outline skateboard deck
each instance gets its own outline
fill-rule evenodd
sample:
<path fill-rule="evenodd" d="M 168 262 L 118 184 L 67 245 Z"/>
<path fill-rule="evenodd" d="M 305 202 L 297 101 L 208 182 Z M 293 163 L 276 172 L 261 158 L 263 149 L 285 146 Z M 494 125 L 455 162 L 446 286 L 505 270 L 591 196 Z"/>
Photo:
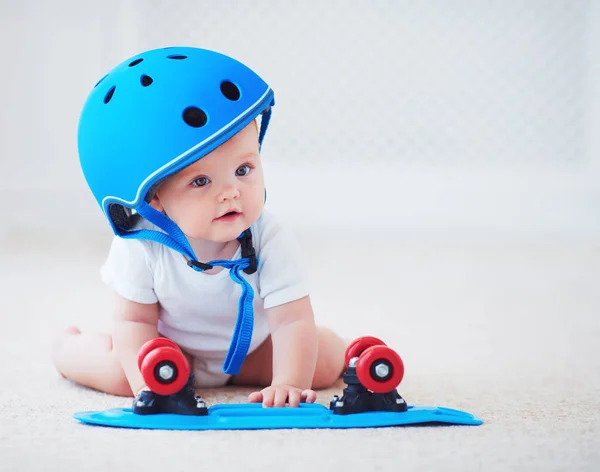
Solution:
<path fill-rule="evenodd" d="M 481 425 L 483 420 L 469 413 L 449 408 L 429 406 L 409 406 L 406 412 L 369 412 L 344 415 L 335 414 L 323 405 L 302 403 L 298 408 L 263 408 L 261 404 L 219 404 L 209 407 L 207 416 L 193 416 L 170 414 L 137 415 L 129 408 L 74 413 L 74 418 L 85 424 L 127 428 L 173 430 L 233 430 L 266 429 L 365 428 L 428 424 Z"/>

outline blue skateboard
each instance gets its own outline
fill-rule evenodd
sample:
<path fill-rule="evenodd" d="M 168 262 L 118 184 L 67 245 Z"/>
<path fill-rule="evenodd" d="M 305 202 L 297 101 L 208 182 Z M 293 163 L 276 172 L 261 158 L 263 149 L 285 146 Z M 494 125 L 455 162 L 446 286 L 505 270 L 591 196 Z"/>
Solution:
<path fill-rule="evenodd" d="M 429 424 L 480 425 L 482 420 L 468 413 L 443 407 L 421 406 L 409 406 L 396 390 L 404 375 L 404 365 L 399 355 L 379 339 L 372 337 L 362 337 L 354 341 L 346 350 L 345 359 L 346 371 L 343 377 L 346 384 L 342 397 L 335 395 L 328 408 L 322 405 L 303 403 L 298 407 L 263 408 L 261 404 L 223 404 L 207 407 L 203 399 L 195 395 L 192 378 L 187 360 L 177 345 L 168 339 L 158 338 L 151 340 L 141 348 L 138 358 L 138 366 L 149 390 L 140 392 L 130 408 L 75 413 L 74 418 L 85 424 L 127 428 L 181 430 L 289 429 L 294 428 L 358 428 Z"/>
<path fill-rule="evenodd" d="M 164 413 L 152 415 L 136 415 L 130 408 L 101 411 L 80 412 L 74 415 L 75 419 L 87 424 L 116 427 L 146 429 L 183 430 L 226 430 L 316 428 L 359 428 L 427 424 L 479 425 L 483 422 L 477 417 L 465 412 L 441 407 L 411 406 L 404 412 L 388 412 L 382 411 L 358 413 L 343 415 L 335 414 L 324 405 L 303 403 L 297 408 L 263 408 L 261 404 L 221 404 L 208 407 L 208 415 L 196 416 Z"/>

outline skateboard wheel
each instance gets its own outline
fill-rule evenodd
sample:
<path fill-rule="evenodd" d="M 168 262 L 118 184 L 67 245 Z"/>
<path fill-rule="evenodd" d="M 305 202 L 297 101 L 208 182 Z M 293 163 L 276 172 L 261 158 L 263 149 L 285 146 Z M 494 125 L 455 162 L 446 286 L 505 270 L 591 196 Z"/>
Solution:
<path fill-rule="evenodd" d="M 149 389 L 155 393 L 161 395 L 168 395 L 176 393 L 184 387 L 189 379 L 190 371 L 189 363 L 181 350 L 169 346 L 165 346 L 154 349 L 146 355 L 142 363 L 141 372 L 145 382 Z"/>
<path fill-rule="evenodd" d="M 360 354 L 356 367 L 356 372 L 358 379 L 363 386 L 375 393 L 387 393 L 392 391 L 401 383 L 404 373 L 404 365 L 402 360 L 398 354 L 392 349 L 386 346 L 379 345 L 370 347 Z"/>
<path fill-rule="evenodd" d="M 170 339 L 162 337 L 157 337 L 145 343 L 140 349 L 138 356 L 138 368 L 141 372 L 143 361 L 147 354 L 151 351 L 157 348 L 162 347 L 172 347 L 176 349 L 179 349 L 178 345 Z"/>
<path fill-rule="evenodd" d="M 358 338 L 351 343 L 346 350 L 345 357 L 345 363 L 346 367 L 349 367 L 350 360 L 355 357 L 359 357 L 361 353 L 371 346 L 375 346 L 380 345 L 385 346 L 386 344 L 381 340 L 375 337 L 369 336 L 365 336 Z"/>

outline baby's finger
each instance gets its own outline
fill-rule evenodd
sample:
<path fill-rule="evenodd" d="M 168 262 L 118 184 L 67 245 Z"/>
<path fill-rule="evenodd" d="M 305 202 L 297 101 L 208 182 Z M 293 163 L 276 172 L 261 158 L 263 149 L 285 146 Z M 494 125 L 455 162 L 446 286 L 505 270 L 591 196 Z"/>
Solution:
<path fill-rule="evenodd" d="M 248 402 L 253 403 L 257 403 L 262 402 L 263 396 L 261 392 L 252 392 L 248 397 Z"/>
<path fill-rule="evenodd" d="M 286 388 L 277 388 L 276 390 L 275 388 L 274 406 L 277 407 L 281 407 L 285 406 L 286 401 L 288 397 L 288 392 Z"/>
<path fill-rule="evenodd" d="M 301 399 L 301 394 L 299 390 L 290 390 L 288 393 L 288 402 L 290 407 L 298 407 L 299 404 Z"/>
<path fill-rule="evenodd" d="M 314 403 L 316 400 L 316 392 L 310 389 L 307 389 L 302 392 L 301 396 L 302 400 L 303 401 L 307 403 Z"/>
<path fill-rule="evenodd" d="M 267 388 L 262 391 L 262 398 L 263 396 L 262 403 L 263 407 L 272 407 L 273 405 L 274 400 L 275 392 L 273 388 Z"/>

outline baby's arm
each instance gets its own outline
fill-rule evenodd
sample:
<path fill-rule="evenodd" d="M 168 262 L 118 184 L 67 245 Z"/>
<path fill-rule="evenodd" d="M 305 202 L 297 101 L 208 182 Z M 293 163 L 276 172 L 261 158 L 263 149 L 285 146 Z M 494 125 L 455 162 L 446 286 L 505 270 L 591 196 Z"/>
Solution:
<path fill-rule="evenodd" d="M 317 333 L 310 299 L 308 295 L 304 298 L 268 309 L 267 313 L 273 346 L 273 385 L 291 385 L 301 389 L 306 389 L 311 387 L 313 377 L 316 365 L 318 344 Z"/>
<path fill-rule="evenodd" d="M 142 388 L 146 386 L 137 364 L 138 353 L 144 343 L 158 336 L 158 303 L 144 304 L 131 301 L 117 295 L 113 334 L 113 342 L 115 350 L 123 368 L 134 396 Z"/>
<path fill-rule="evenodd" d="M 298 300 L 267 309 L 267 313 L 273 348 L 273 376 L 271 386 L 253 395 L 250 401 L 261 401 L 266 406 L 283 406 L 287 400 L 290 406 L 297 406 L 300 401 L 315 402 L 316 394 L 310 390 L 316 366 L 318 343 L 317 331 L 314 320 L 314 316 L 309 295 Z"/>

